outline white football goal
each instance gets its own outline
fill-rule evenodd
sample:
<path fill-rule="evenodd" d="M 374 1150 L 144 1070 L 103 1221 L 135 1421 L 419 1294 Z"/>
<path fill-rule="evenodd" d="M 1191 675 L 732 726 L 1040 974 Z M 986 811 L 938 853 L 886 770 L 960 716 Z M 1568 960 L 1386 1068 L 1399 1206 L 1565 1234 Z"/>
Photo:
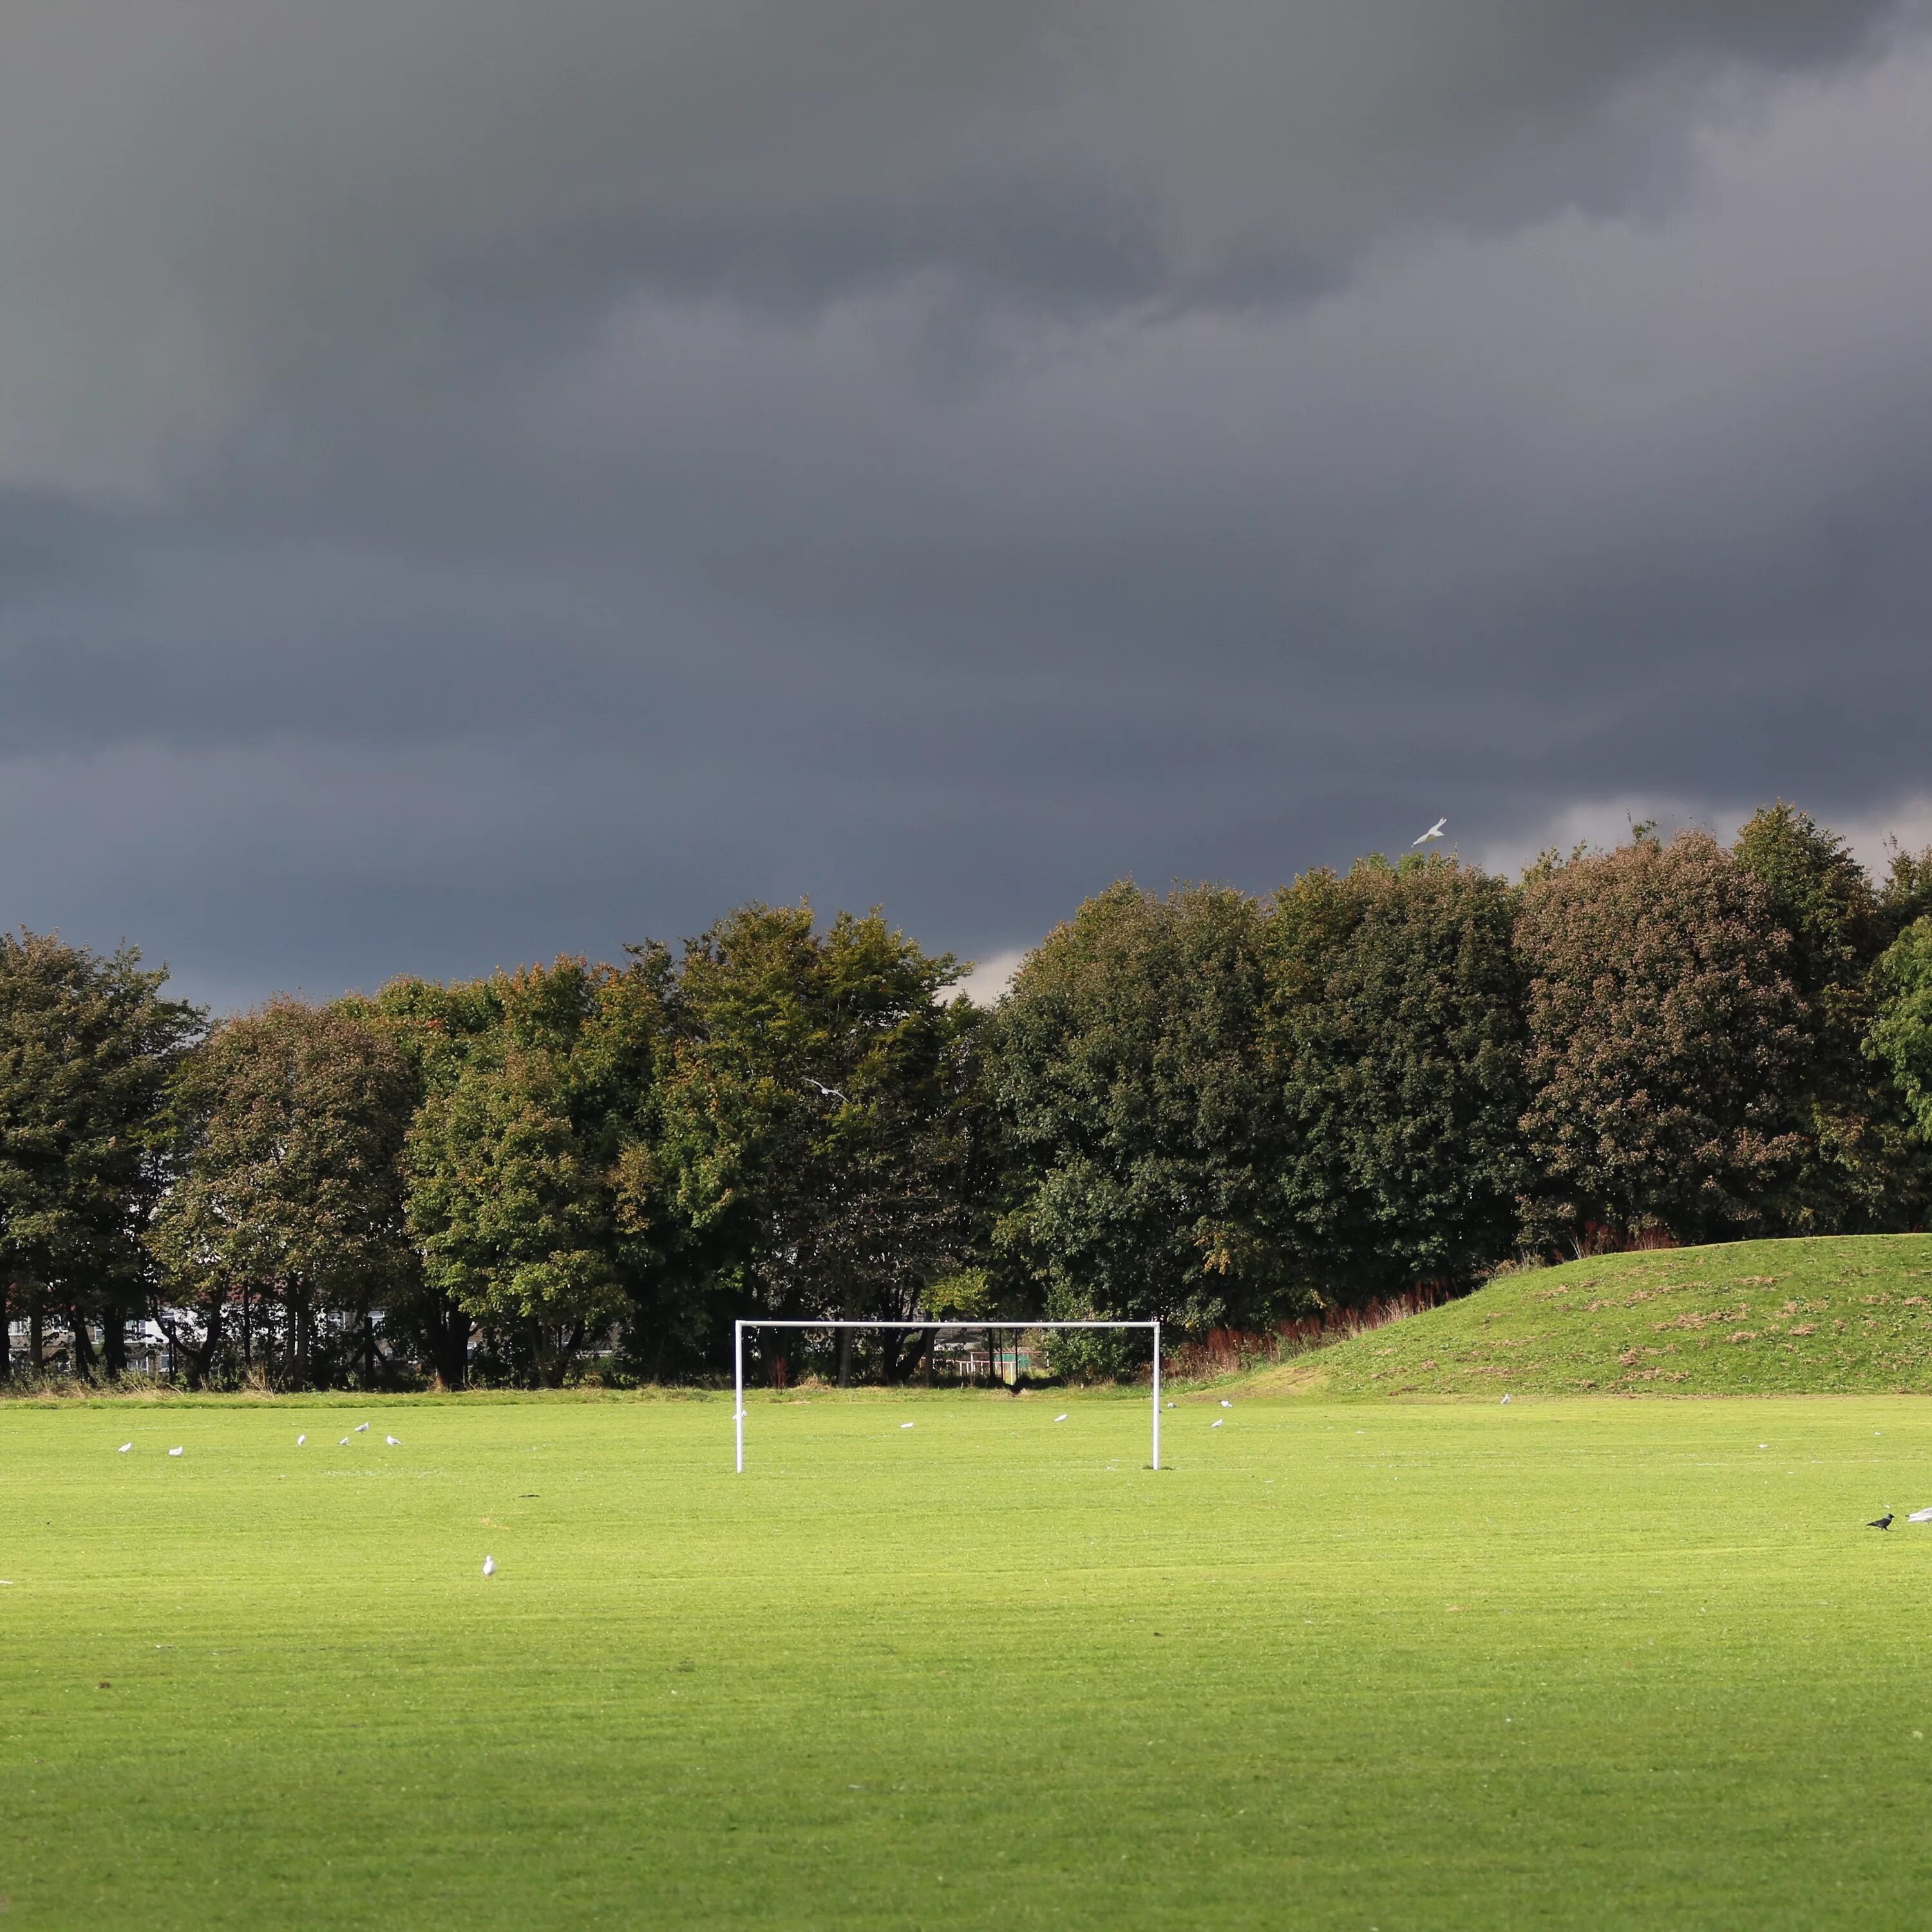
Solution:
<path fill-rule="evenodd" d="M 744 1473 L 746 1406 L 744 1381 L 744 1344 L 746 1331 L 760 1329 L 819 1330 L 960 1330 L 980 1334 L 995 1330 L 1027 1332 L 1059 1330 L 1144 1330 L 1151 1331 L 1153 1342 L 1151 1444 L 1151 1468 L 1160 1468 L 1161 1325 L 1159 1321 L 907 1321 L 772 1318 L 734 1322 L 734 1414 L 736 1473 Z"/>

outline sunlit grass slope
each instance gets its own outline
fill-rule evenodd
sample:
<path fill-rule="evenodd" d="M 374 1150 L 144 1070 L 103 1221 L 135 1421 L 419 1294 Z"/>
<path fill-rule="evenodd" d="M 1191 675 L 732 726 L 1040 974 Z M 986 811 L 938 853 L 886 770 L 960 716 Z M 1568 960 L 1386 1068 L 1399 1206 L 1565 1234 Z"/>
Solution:
<path fill-rule="evenodd" d="M 1682 1405 L 1183 1404 L 1168 1416 L 1171 1471 L 1148 1472 L 1142 1403 L 940 1396 L 752 1405 L 750 1472 L 731 1475 L 728 1402 L 502 1402 L 0 1408 L 0 1887 L 22 1928 L 1853 1928 L 1922 1923 L 1932 1869 L 1922 1826 L 1932 1800 L 1932 1530 L 1863 1528 L 1882 1509 L 1932 1503 L 1932 1406 L 1900 1398 Z"/>
<path fill-rule="evenodd" d="M 1336 1394 L 1454 1394 L 1498 1399 L 1502 1393 L 1706 1394 L 1932 1390 L 1932 1234 L 1760 1241 L 1602 1257 L 1504 1277 L 1463 1300 L 1356 1339 L 1259 1378 L 1257 1387 L 1282 1390 L 1298 1387 Z"/>

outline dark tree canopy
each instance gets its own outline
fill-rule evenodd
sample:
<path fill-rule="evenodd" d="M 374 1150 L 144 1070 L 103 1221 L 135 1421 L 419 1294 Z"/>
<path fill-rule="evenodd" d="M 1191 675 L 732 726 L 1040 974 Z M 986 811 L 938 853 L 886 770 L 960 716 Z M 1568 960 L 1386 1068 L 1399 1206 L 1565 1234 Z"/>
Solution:
<path fill-rule="evenodd" d="M 1299 1282 L 1326 1301 L 1343 1302 L 1399 1293 L 1426 1282 L 1460 1287 L 1512 1250 L 1526 1172 L 1520 1119 L 1525 1102 L 1521 975 L 1514 948 L 1514 896 L 1504 882 L 1440 857 L 1360 862 L 1346 874 L 1311 872 L 1276 896 L 1266 925 L 1270 992 L 1262 1051 L 1283 1111 L 1282 1225 Z"/>

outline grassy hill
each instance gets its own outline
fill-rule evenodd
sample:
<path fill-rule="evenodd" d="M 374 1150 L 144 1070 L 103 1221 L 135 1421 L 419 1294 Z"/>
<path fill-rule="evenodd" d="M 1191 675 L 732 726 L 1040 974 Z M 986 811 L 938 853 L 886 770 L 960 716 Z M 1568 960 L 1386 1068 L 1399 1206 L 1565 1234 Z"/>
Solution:
<path fill-rule="evenodd" d="M 1932 1235 L 1912 1234 L 1759 1241 L 1601 1257 L 1505 1276 L 1461 1301 L 1337 1346 L 1255 1378 L 1256 1393 L 1463 1396 L 1496 1400 L 1503 1394 L 1727 1394 L 1886 1391 L 1932 1393 Z"/>

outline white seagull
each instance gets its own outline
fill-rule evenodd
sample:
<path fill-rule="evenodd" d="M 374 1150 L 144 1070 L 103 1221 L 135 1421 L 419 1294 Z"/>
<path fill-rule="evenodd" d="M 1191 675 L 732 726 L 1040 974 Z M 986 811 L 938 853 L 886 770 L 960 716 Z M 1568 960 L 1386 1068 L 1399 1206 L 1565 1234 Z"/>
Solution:
<path fill-rule="evenodd" d="M 1222 1408 L 1232 1408 L 1232 1401 L 1226 1399 L 1221 1399 L 1220 1405 Z"/>
<path fill-rule="evenodd" d="M 386 1443 L 389 1446 L 400 1446 L 400 1439 L 392 1435 L 386 1435 Z"/>
<path fill-rule="evenodd" d="M 812 1088 L 822 1096 L 835 1099 L 844 1104 L 849 1104 L 847 1096 L 841 1090 L 831 1088 L 810 1076 L 806 1076 L 806 1084 Z"/>
<path fill-rule="evenodd" d="M 345 1436 L 343 1438 L 340 1438 L 339 1446 L 349 1446 L 350 1442 L 350 1438 Z"/>
<path fill-rule="evenodd" d="M 298 1434 L 297 1440 L 297 1447 L 304 1446 L 306 1442 L 306 1434 Z"/>
<path fill-rule="evenodd" d="M 1932 1507 L 1909 1514 L 1907 1518 L 1908 1522 L 1932 1522 Z"/>
<path fill-rule="evenodd" d="M 910 1421 L 902 1424 L 899 1426 L 902 1430 L 910 1430 L 915 1426 L 914 1423 Z"/>
<path fill-rule="evenodd" d="M 482 1568 L 482 1574 L 486 1578 L 494 1575 L 496 1568 L 493 1556 L 486 1554 Z"/>
<path fill-rule="evenodd" d="M 1069 1419 L 1067 1413 L 1063 1413 L 1053 1418 L 1057 1424 Z"/>
<path fill-rule="evenodd" d="M 130 1452 L 133 1447 L 133 1442 L 130 1442 L 120 1445 L 118 1453 L 124 1454 Z"/>
<path fill-rule="evenodd" d="M 178 1457 L 184 1454 L 184 1447 L 178 1446 L 169 1450 L 166 1453 L 170 1457 Z"/>
<path fill-rule="evenodd" d="M 1217 1429 L 1224 1426 L 1226 1418 L 1217 1418 L 1210 1424 L 1210 1428 Z"/>
<path fill-rule="evenodd" d="M 1444 836 L 1447 820 L 1446 817 L 1438 818 L 1433 826 L 1412 842 L 1412 848 L 1422 846 Z"/>
<path fill-rule="evenodd" d="M 1501 1398 L 1501 1404 L 1505 1406 L 1510 1403 L 1511 1398 L 1509 1394 L 1506 1394 Z"/>
<path fill-rule="evenodd" d="M 371 1426 L 369 1423 L 366 1422 L 362 1424 L 356 1426 L 353 1432 L 366 1432 Z"/>

